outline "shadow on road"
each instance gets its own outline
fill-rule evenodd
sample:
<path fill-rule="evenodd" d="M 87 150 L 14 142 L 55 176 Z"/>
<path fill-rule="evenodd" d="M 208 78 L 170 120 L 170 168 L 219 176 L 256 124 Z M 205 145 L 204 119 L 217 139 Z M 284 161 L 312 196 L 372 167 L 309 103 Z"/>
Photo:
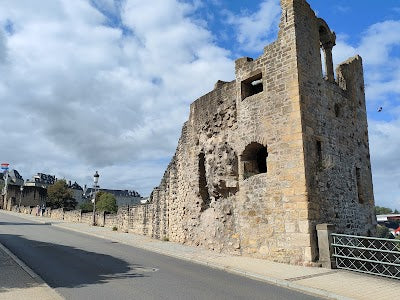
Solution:
<path fill-rule="evenodd" d="M 39 223 L 33 223 L 35 222 L 30 223 L 24 222 L 26 223 L 20 222 L 0 222 L 0 227 L 1 225 L 6 226 L 23 225 L 38 225 L 42 226 L 44 225 L 49 226 L 49 224 Z"/>
<path fill-rule="evenodd" d="M 69 246 L 26 239 L 26 238 L 19 235 L 0 234 L 0 242 L 23 261 L 40 276 L 41 276 L 48 285 L 54 288 L 64 287 L 67 288 L 73 288 L 96 284 L 101 284 L 116 279 L 147 277 L 144 273 L 149 272 L 144 266 L 129 264 L 125 261 L 109 255 L 87 251 L 77 248 Z M 0 282 L 0 290 L 10 288 Z"/>
<path fill-rule="evenodd" d="M 0 248 L 0 294 L 12 289 L 22 289 L 31 287 L 35 287 L 40 284 L 34 280 L 14 262 L 10 256 Z"/>

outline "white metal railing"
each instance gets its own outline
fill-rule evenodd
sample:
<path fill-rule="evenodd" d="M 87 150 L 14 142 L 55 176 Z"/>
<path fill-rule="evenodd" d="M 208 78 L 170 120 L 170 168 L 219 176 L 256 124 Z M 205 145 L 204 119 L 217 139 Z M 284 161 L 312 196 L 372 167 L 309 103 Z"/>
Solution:
<path fill-rule="evenodd" d="M 355 271 L 387 277 L 398 279 L 400 279 L 400 240 L 348 235 L 332 233 L 333 243 L 332 241 L 333 254 L 337 268 Z"/>

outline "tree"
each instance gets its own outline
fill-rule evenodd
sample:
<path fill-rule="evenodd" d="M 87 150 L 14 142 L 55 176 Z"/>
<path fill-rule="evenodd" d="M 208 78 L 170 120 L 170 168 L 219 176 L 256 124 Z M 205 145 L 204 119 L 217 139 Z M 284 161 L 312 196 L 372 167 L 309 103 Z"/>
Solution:
<path fill-rule="evenodd" d="M 378 215 L 385 214 L 389 214 L 393 213 L 392 209 L 390 208 L 385 207 L 375 206 L 375 214 Z"/>
<path fill-rule="evenodd" d="M 93 211 L 93 205 L 91 201 L 90 200 L 85 202 L 84 202 L 79 205 L 79 209 L 80 209 L 84 212 L 89 212 Z"/>
<path fill-rule="evenodd" d="M 77 201 L 73 198 L 73 194 L 71 190 L 69 189 L 67 184 L 65 180 L 64 179 L 56 181 L 53 185 L 49 186 L 47 190 L 48 198 L 48 205 L 52 207 L 53 208 L 59 208 L 74 209 L 77 203 Z"/>
<path fill-rule="evenodd" d="M 101 191 L 96 194 L 96 210 L 101 211 L 103 211 L 111 213 L 116 213 L 118 209 L 115 196 L 111 194 L 106 192 Z"/>

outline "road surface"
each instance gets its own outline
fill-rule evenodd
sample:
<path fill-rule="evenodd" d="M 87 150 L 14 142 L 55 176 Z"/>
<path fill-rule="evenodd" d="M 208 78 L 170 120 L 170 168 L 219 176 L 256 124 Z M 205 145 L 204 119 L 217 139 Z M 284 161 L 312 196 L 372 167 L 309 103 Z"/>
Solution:
<path fill-rule="evenodd" d="M 307 299 L 320 299 L 315 297 L 298 292 L 204 266 L 126 245 L 82 234 L 43 224 L 31 222 L 21 218 L 5 214 L 0 212 L 0 242 L 10 250 L 60 294 L 67 299 L 175 299 L 294 299 L 298 300 Z"/>

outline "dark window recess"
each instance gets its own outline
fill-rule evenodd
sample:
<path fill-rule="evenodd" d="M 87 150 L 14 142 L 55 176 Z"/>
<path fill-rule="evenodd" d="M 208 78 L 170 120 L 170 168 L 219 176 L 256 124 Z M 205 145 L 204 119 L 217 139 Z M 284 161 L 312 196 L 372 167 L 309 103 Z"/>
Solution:
<path fill-rule="evenodd" d="M 243 170 L 244 174 L 243 175 L 245 179 L 258 174 L 267 172 L 267 159 L 268 155 L 267 148 L 262 145 L 258 143 L 253 142 L 248 145 L 245 149 L 242 155 Z"/>
<path fill-rule="evenodd" d="M 357 188 L 358 200 L 360 204 L 362 204 L 364 203 L 362 187 L 361 178 L 361 172 L 360 168 L 356 168 L 356 180 Z"/>
<path fill-rule="evenodd" d="M 202 200 L 201 207 L 201 211 L 203 211 L 207 209 L 210 205 L 210 198 L 207 186 L 206 174 L 205 165 L 205 154 L 200 152 L 199 157 L 199 193 Z"/>
<path fill-rule="evenodd" d="M 241 82 L 241 92 L 242 100 L 243 100 L 248 97 L 262 92 L 263 91 L 262 74 L 263 73 L 260 73 L 247 79 Z"/>
<path fill-rule="evenodd" d="M 337 102 L 334 106 L 335 115 L 336 117 L 340 117 L 341 115 L 341 109 L 339 104 Z"/>
<path fill-rule="evenodd" d="M 316 142 L 317 159 L 317 163 L 319 168 L 322 168 L 323 161 L 322 150 L 322 142 L 318 140 Z"/>
<path fill-rule="evenodd" d="M 266 148 L 262 148 L 258 150 L 256 155 L 258 170 L 261 173 L 266 173 L 267 171 L 267 167 L 266 160 L 268 155 L 267 150 Z"/>

